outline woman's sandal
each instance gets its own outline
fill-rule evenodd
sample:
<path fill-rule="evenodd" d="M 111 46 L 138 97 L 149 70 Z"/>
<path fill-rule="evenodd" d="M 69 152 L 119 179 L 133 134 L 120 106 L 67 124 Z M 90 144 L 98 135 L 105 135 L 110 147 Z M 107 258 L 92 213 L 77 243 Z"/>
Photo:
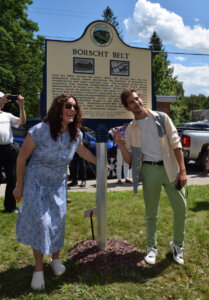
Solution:
<path fill-rule="evenodd" d="M 55 276 L 59 276 L 61 275 L 65 272 L 66 268 L 62 263 L 60 259 L 56 259 L 52 260 L 50 264 Z"/>
<path fill-rule="evenodd" d="M 35 271 L 33 274 L 32 280 L 31 283 L 31 288 L 34 290 L 41 290 L 45 288 L 44 274 L 43 271 Z"/>

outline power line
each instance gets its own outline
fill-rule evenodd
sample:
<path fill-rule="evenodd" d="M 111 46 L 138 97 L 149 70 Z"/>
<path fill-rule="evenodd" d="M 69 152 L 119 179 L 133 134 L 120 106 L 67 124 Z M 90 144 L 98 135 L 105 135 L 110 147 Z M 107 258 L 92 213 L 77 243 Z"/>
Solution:
<path fill-rule="evenodd" d="M 96 12 L 90 11 L 92 12 L 85 11 L 58 9 L 47 8 L 39 7 L 28 7 L 28 8 L 27 12 L 33 14 L 39 13 L 44 14 L 48 14 L 68 16 L 83 18 L 87 18 L 81 15 L 88 15 L 89 18 L 97 18 L 98 13 Z M 123 15 L 119 14 L 121 15 L 117 17 L 117 19 L 123 21 L 123 20 L 128 18 L 127 15 Z M 208 20 L 204 19 L 201 19 L 199 23 L 199 21 L 195 24 L 193 25 L 196 25 L 200 23 L 204 23 L 208 24 Z M 191 22 L 191 19 L 185 19 L 184 17 L 184 21 L 188 23 L 189 22 Z M 133 24 L 138 24 L 138 22 L 136 21 L 132 21 Z M 150 23 L 148 23 L 146 24 L 152 25 L 151 21 Z M 102 14 L 100 14 L 100 19 L 102 16 Z M 76 15 L 74 14 L 78 14 L 78 16 Z M 68 14 L 69 12 L 69 16 Z"/>
<path fill-rule="evenodd" d="M 54 9 L 44 8 L 29 8 L 27 12 L 31 14 L 40 14 L 53 15 L 70 16 L 78 18 L 94 19 L 95 21 L 95 18 L 98 19 L 98 14 L 100 19 L 102 18 L 102 15 L 103 11 L 101 14 L 96 12 L 92 12 L 71 10 Z M 127 18 L 127 16 L 123 15 L 125 16 L 120 15 L 120 17 L 117 17 L 117 19 L 123 21 L 124 18 Z M 86 15 L 88 16 L 83 16 Z"/>
<path fill-rule="evenodd" d="M 78 38 L 73 37 L 69 37 L 57 36 L 43 35 L 42 36 L 46 38 L 51 38 L 66 39 L 75 40 L 79 38 L 77 37 Z M 34 33 L 34 36 L 41 36 L 39 35 L 35 35 Z"/>
<path fill-rule="evenodd" d="M 209 56 L 209 54 L 207 53 L 193 53 L 181 52 L 177 52 L 163 51 L 157 51 L 153 50 L 152 52 L 157 53 L 162 53 L 173 54 L 188 55 L 192 55 L 205 56 Z"/>
<path fill-rule="evenodd" d="M 30 96 L 35 95 L 36 95 L 39 93 L 34 91 L 34 92 L 29 91 L 31 92 L 26 91 L 26 89 L 24 87 L 20 88 L 21 87 L 16 87 L 8 83 L 7 83 L 0 81 L 0 84 L 3 86 L 7 86 L 11 88 L 11 89 L 15 89 L 16 91 L 19 90 L 19 92 L 23 94 L 27 94 L 27 92 Z"/>
<path fill-rule="evenodd" d="M 37 42 L 25 41 L 10 40 L 8 40 L 0 39 L 0 42 L 7 42 L 20 43 L 31 44 L 35 44 L 44 45 L 44 43 Z"/>
<path fill-rule="evenodd" d="M 169 54 L 186 55 L 203 56 L 209 56 L 209 53 L 195 53 L 179 52 L 163 51 L 152 50 L 152 52 L 157 53 L 165 53 Z M 26 41 L 9 40 L 6 40 L 0 39 L 0 42 L 6 42 L 11 43 L 9 42 L 17 43 L 34 44 L 45 45 L 45 43 L 36 42 Z M 50 37 L 54 37 L 52 36 L 47 36 Z M 58 37 L 61 38 L 63 37 Z M 70 37 L 69 39 L 71 39 Z"/>
<path fill-rule="evenodd" d="M 66 13 L 65 14 L 61 13 L 51 13 L 39 12 L 39 14 L 52 15 L 60 16 L 71 17 L 77 18 L 90 19 L 95 20 L 95 19 L 94 17 L 84 16 L 75 15 Z"/>

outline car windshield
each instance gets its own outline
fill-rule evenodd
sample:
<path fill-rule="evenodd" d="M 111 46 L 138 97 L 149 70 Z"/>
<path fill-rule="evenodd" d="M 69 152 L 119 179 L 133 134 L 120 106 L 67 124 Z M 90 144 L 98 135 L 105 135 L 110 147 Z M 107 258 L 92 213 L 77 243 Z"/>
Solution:
<path fill-rule="evenodd" d="M 189 123 L 183 123 L 176 127 L 180 128 L 199 129 L 209 129 L 209 122 L 193 122 Z"/>

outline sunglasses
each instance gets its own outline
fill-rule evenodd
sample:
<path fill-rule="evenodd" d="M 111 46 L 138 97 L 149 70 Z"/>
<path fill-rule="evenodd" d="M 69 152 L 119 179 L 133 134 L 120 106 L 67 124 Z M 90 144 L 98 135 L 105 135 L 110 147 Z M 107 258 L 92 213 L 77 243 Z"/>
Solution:
<path fill-rule="evenodd" d="M 77 111 L 78 110 L 78 106 L 76 104 L 72 104 L 68 102 L 65 104 L 65 108 L 68 109 L 70 109 L 75 108 L 73 109 Z"/>

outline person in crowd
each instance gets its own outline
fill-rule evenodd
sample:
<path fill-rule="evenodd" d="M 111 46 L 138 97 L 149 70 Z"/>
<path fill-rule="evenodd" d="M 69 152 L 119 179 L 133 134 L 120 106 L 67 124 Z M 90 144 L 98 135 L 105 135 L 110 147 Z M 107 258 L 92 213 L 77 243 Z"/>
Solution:
<path fill-rule="evenodd" d="M 117 182 L 118 184 L 122 184 L 123 183 L 121 179 L 122 179 L 122 170 L 123 168 L 124 178 L 126 183 L 132 183 L 132 181 L 133 180 L 129 179 L 129 166 L 125 161 L 122 156 L 122 154 L 119 146 L 117 144 L 117 153 L 116 157 L 117 161 L 117 165 L 116 169 L 117 175 Z M 125 130 L 128 124 L 129 123 L 125 123 L 124 125 L 117 127 L 114 129 L 110 129 L 109 134 L 112 135 L 113 132 L 114 135 L 114 130 L 119 130 L 123 138 L 125 137 Z M 111 134 L 110 131 L 112 132 Z"/>
<path fill-rule="evenodd" d="M 72 180 L 68 185 L 68 188 L 78 185 L 78 179 L 81 179 L 81 182 L 80 187 L 85 187 L 86 185 L 86 163 L 84 159 L 80 157 L 76 152 L 69 166 L 70 175 Z M 85 132 L 86 128 L 82 126 L 81 129 L 82 134 L 83 132 L 83 140 L 85 137 Z"/>
<path fill-rule="evenodd" d="M 69 166 L 69 169 L 72 181 L 68 184 L 68 188 L 78 185 L 78 180 L 80 177 L 81 181 L 80 187 L 85 187 L 86 185 L 86 164 L 85 160 L 80 157 L 76 152 Z"/>
<path fill-rule="evenodd" d="M 0 92 L 0 168 L 1 173 L 2 171 L 2 167 L 4 168 L 4 172 L 6 177 L 6 188 L 5 193 L 4 204 L 5 212 L 11 213 L 13 212 L 17 212 L 15 199 L 13 195 L 13 190 L 15 186 L 16 182 L 16 161 L 19 150 L 19 145 L 13 141 L 12 127 L 17 127 L 26 123 L 26 116 L 24 108 L 24 99 L 21 95 L 17 96 L 16 102 L 19 106 L 19 117 L 14 116 L 13 114 L 9 113 L 3 111 L 4 105 L 12 101 L 8 99 L 11 94 L 5 94 L 2 92 Z"/>
<path fill-rule="evenodd" d="M 2 183 L 6 183 L 6 178 L 3 172 L 3 169 L 0 165 L 0 185 Z"/>
<path fill-rule="evenodd" d="M 121 101 L 126 110 L 133 113 L 134 119 L 126 129 L 125 140 L 118 130 L 115 134 L 115 140 L 121 150 L 124 159 L 128 164 L 132 164 L 132 168 L 134 191 L 137 187 L 140 170 L 140 161 L 142 160 L 141 174 L 143 189 L 143 196 L 145 204 L 145 217 L 147 237 L 147 248 L 145 256 L 145 262 L 152 265 L 156 263 L 157 250 L 157 222 L 159 201 L 162 185 L 167 194 L 173 210 L 173 225 L 174 237 L 170 245 L 173 255 L 174 261 L 180 265 L 184 264 L 183 253 L 184 236 L 185 232 L 186 202 L 184 187 L 186 185 L 187 179 L 181 143 L 176 129 L 168 115 L 161 112 L 155 112 L 147 109 L 143 106 L 143 102 L 137 89 L 125 89 L 121 95 Z"/>
<path fill-rule="evenodd" d="M 74 155 L 75 151 L 82 157 L 92 163 L 96 164 L 96 157 L 83 145 L 82 138 L 82 134 L 80 130 L 81 122 L 81 110 L 76 98 L 70 94 L 61 94 L 54 99 L 45 119 L 40 123 L 30 128 L 21 149 L 17 159 L 17 182 L 13 193 L 16 201 L 23 201 L 22 206 L 22 210 L 18 212 L 17 226 L 16 230 L 17 234 L 17 240 L 21 243 L 32 246 L 35 263 L 35 269 L 32 278 L 31 287 L 35 290 L 39 290 L 44 288 L 45 284 L 43 268 L 43 258 L 44 254 L 52 254 L 51 266 L 52 270 L 56 276 L 62 275 L 65 271 L 65 267 L 62 263 L 59 257 L 60 250 L 63 246 L 65 230 L 65 222 L 67 195 L 67 168 Z"/>

